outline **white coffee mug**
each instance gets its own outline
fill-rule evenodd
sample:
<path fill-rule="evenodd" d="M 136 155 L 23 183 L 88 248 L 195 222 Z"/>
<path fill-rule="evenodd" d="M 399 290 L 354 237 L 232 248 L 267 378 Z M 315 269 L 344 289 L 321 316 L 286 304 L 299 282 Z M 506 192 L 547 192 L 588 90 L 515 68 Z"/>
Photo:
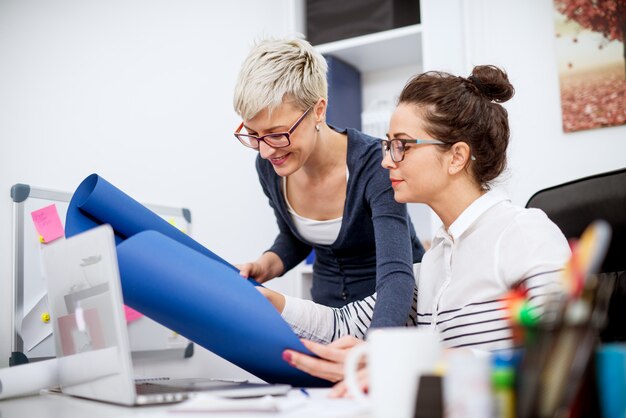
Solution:
<path fill-rule="evenodd" d="M 402 327 L 371 330 L 368 334 L 367 342 L 355 347 L 348 353 L 345 364 L 345 380 L 349 393 L 356 399 L 371 406 L 373 418 L 413 418 L 419 378 L 423 374 L 432 373 L 441 356 L 441 347 L 438 334 L 428 329 Z M 369 396 L 364 395 L 358 384 L 357 374 L 360 358 L 366 354 L 369 379 Z"/>

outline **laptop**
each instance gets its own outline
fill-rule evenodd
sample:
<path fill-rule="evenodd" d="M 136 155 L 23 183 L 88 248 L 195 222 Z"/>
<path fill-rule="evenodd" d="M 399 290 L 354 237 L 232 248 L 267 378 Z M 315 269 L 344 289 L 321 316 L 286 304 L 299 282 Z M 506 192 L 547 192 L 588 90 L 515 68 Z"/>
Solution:
<path fill-rule="evenodd" d="M 123 308 L 122 292 L 113 231 L 109 225 L 105 224 L 70 238 L 53 243 L 45 247 L 42 252 L 43 265 L 48 284 L 48 297 L 51 313 L 55 346 L 59 363 L 60 389 L 63 393 L 79 397 L 126 405 L 141 405 L 178 402 L 189 398 L 200 392 L 208 392 L 216 396 L 236 398 L 286 394 L 290 389 L 291 385 L 239 382 L 200 378 L 135 381 Z"/>

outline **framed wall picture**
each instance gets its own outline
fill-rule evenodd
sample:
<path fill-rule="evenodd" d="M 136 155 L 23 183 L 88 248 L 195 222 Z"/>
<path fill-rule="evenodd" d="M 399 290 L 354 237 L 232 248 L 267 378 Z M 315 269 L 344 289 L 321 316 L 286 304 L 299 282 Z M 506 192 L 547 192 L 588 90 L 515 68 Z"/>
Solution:
<path fill-rule="evenodd" d="M 626 29 L 626 0 L 603 0 L 589 1 L 567 0 L 554 0 L 556 47 L 560 86 L 563 127 L 564 132 L 571 132 L 626 124 L 626 53 L 624 41 Z"/>

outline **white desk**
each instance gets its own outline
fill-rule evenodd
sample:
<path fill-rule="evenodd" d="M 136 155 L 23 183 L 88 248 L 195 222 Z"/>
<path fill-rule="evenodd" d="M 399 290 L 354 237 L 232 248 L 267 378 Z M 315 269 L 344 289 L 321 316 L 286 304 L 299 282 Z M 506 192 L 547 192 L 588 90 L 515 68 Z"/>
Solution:
<path fill-rule="evenodd" d="M 253 412 L 236 413 L 232 412 L 220 413 L 171 413 L 173 405 L 157 406 L 127 407 L 119 406 L 60 395 L 46 395 L 17 398 L 0 401 L 0 418 L 114 418 L 136 417 L 159 418 L 197 417 L 226 418 L 263 417 L 298 418 L 320 418 L 327 417 L 366 418 L 370 415 L 352 400 L 346 399 L 333 400 L 326 397 L 329 389 L 309 389 L 310 396 L 305 405 L 283 413 Z"/>

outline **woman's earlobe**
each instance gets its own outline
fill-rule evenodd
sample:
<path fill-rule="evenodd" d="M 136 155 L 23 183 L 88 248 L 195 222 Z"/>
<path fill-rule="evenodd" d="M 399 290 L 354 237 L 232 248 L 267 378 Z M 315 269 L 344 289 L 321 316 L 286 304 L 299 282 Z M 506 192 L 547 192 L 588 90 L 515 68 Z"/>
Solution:
<path fill-rule="evenodd" d="M 452 154 L 452 158 L 450 164 L 451 173 L 455 174 L 463 169 L 468 166 L 471 158 L 471 151 L 468 145 L 464 143 L 459 142 L 451 148 Z"/>
<path fill-rule="evenodd" d="M 321 100 L 320 98 L 316 104 L 315 104 L 313 109 L 317 123 L 319 123 L 323 122 L 324 118 L 327 108 L 327 103 L 325 99 L 321 98 Z"/>

